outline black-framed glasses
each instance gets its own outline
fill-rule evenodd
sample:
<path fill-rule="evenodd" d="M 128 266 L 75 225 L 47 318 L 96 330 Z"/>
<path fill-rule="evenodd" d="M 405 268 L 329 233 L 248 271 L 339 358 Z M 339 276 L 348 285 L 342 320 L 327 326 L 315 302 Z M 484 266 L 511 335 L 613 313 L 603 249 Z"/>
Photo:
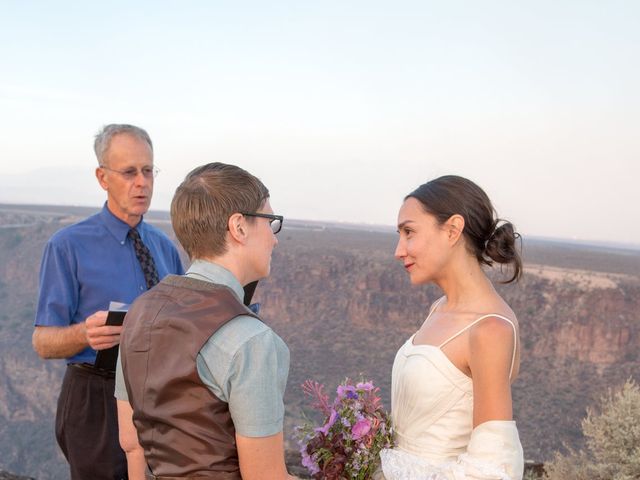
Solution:
<path fill-rule="evenodd" d="M 252 213 L 240 212 L 242 215 L 247 216 L 257 217 L 269 219 L 270 226 L 274 234 L 279 233 L 283 225 L 284 217 L 280 215 L 267 214 L 263 213 Z"/>
<path fill-rule="evenodd" d="M 107 170 L 112 171 L 119 174 L 127 180 L 132 180 L 136 178 L 139 172 L 147 179 L 151 179 L 156 177 L 159 172 L 158 168 L 154 166 L 146 166 L 139 169 L 135 167 L 131 167 L 124 170 L 119 170 L 110 168 L 100 164 L 100 168 Z"/>

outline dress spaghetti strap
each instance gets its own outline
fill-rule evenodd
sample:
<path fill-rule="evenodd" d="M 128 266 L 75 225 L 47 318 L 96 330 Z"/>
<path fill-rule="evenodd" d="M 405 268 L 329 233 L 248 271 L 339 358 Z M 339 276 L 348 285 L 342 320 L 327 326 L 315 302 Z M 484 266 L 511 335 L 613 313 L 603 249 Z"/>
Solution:
<path fill-rule="evenodd" d="M 428 315 L 424 321 L 425 322 L 427 322 L 436 309 L 442 301 L 443 300 L 447 297 L 443 296 L 439 298 L 439 299 L 435 301 L 431 307 L 429 312 Z"/>
<path fill-rule="evenodd" d="M 496 317 L 506 321 L 511 325 L 514 333 L 514 345 L 512 357 L 511 365 L 509 373 L 509 378 L 511 378 L 512 373 L 515 362 L 517 342 L 517 334 L 515 325 L 512 320 L 508 318 L 498 314 L 486 314 L 475 320 L 440 344 L 438 347 L 440 349 L 448 343 L 478 323 L 483 320 L 490 317 Z M 428 316 L 431 316 L 431 313 L 435 310 L 436 304 L 433 309 Z"/>

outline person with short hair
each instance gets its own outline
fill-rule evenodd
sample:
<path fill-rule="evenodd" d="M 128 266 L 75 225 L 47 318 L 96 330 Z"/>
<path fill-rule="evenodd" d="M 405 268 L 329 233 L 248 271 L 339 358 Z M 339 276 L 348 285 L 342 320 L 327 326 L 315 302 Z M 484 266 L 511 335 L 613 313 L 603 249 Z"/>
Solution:
<path fill-rule="evenodd" d="M 392 369 L 392 418 L 397 447 L 381 451 L 382 470 L 373 478 L 391 480 L 415 480 L 429 478 L 447 480 L 521 480 L 523 475 L 523 453 L 512 411 L 511 384 L 518 374 L 520 353 L 516 315 L 497 292 L 483 267 L 499 264 L 511 267 L 511 274 L 504 283 L 516 281 L 522 273 L 522 264 L 516 243 L 519 236 L 511 223 L 498 219 L 487 195 L 478 185 L 463 177 L 448 175 L 427 182 L 406 196 L 398 214 L 398 240 L 395 256 L 403 265 L 413 285 L 436 284 L 445 294 L 432 305 L 425 321 L 397 352 Z"/>
<path fill-rule="evenodd" d="M 122 445 L 129 454 L 130 480 L 145 479 L 213 478 L 228 480 L 279 480 L 289 478 L 284 460 L 283 426 L 284 412 L 283 398 L 289 366 L 289 350 L 280 337 L 243 303 L 243 287 L 270 274 L 272 249 L 278 244 L 276 235 L 282 227 L 283 217 L 273 213 L 267 189 L 259 179 L 239 167 L 220 163 L 209 163 L 190 172 L 175 193 L 171 206 L 171 219 L 176 236 L 193 262 L 184 276 L 169 276 L 134 302 L 125 320 L 117 372 L 116 391 Z"/>
<path fill-rule="evenodd" d="M 55 427 L 57 441 L 69 464 L 71 480 L 110 480 L 127 478 L 126 458 L 118 443 L 116 404 L 113 397 L 115 371 L 95 368 L 96 352 L 118 345 L 122 327 L 105 325 L 109 303 L 113 301 L 128 304 L 169 273 L 179 274 L 183 272 L 177 249 L 164 233 L 143 221 L 152 197 L 155 173 L 152 142 L 146 131 L 133 125 L 113 124 L 104 127 L 95 138 L 94 148 L 98 163 L 95 174 L 100 185 L 107 193 L 107 200 L 100 212 L 55 233 L 46 244 L 40 270 L 40 285 L 33 337 L 33 348 L 44 359 L 66 359 L 67 366 L 58 402 Z"/>

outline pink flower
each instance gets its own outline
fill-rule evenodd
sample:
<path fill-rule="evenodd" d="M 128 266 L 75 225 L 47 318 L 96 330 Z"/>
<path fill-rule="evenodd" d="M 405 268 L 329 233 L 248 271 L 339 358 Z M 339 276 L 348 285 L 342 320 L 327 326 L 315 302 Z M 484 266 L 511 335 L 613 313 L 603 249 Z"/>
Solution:
<path fill-rule="evenodd" d="M 352 439 L 357 440 L 364 436 L 370 431 L 371 427 L 370 422 L 366 419 L 361 419 L 356 422 L 352 428 Z"/>
<path fill-rule="evenodd" d="M 320 410 L 325 414 L 329 414 L 330 408 L 328 401 L 328 396 L 324 392 L 324 385 L 309 379 L 302 384 L 302 389 L 304 393 L 310 396 L 316 400 L 312 405 Z"/>

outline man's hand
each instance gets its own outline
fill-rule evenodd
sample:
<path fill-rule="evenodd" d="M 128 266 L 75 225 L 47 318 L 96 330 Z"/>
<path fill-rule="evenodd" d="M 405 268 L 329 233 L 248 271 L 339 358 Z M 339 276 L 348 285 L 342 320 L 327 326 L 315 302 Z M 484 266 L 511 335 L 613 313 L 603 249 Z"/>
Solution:
<path fill-rule="evenodd" d="M 119 343 L 122 326 L 105 326 L 107 311 L 97 311 L 83 322 L 64 327 L 44 326 L 36 326 L 32 338 L 33 347 L 40 357 L 47 359 L 68 358 L 78 353 L 88 346 L 98 350 L 109 348 Z"/>
<path fill-rule="evenodd" d="M 98 311 L 86 319 L 85 323 L 86 327 L 86 337 L 88 345 L 95 350 L 102 350 L 107 349 L 119 344 L 122 326 L 117 326 L 105 325 L 108 313 L 107 311 Z"/>

